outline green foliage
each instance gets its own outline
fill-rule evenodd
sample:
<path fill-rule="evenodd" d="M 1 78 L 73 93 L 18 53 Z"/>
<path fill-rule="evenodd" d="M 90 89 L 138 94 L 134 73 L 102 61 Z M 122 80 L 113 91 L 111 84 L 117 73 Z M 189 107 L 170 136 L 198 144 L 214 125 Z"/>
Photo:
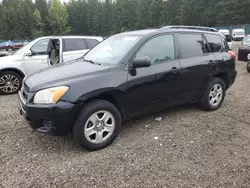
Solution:
<path fill-rule="evenodd" d="M 59 0 L 7 0 L 3 0 L 0 6 L 0 39 L 14 39 L 30 37 L 36 37 L 53 34 L 58 35 L 67 33 L 87 35 L 110 35 L 119 32 L 123 32 L 132 29 L 140 29 L 163 25 L 183 24 L 190 25 L 199 25 L 208 26 L 238 24 L 250 23 L 250 0 L 114 0 L 71 0 L 66 4 Z"/>
<path fill-rule="evenodd" d="M 52 29 L 52 33 L 55 34 L 63 34 L 68 33 L 70 32 L 70 28 L 67 26 L 68 20 L 68 14 L 66 6 L 63 5 L 60 0 L 52 0 L 51 3 L 49 10 L 49 18 L 48 20 Z"/>
<path fill-rule="evenodd" d="M 34 39 L 35 38 L 40 37 L 44 35 L 44 30 L 43 32 L 44 25 L 42 21 L 41 15 L 38 9 L 35 9 L 33 13 L 35 25 L 34 28 L 32 35 Z"/>

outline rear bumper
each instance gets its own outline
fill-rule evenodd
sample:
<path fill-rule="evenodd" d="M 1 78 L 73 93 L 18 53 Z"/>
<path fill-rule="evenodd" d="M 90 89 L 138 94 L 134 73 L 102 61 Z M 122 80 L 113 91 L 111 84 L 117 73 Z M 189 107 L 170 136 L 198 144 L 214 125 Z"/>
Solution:
<path fill-rule="evenodd" d="M 22 115 L 29 124 L 31 128 L 38 131 L 39 132 L 51 135 L 62 136 L 64 136 L 68 134 L 73 124 L 75 118 L 78 111 L 78 105 L 66 102 L 60 101 L 58 103 L 51 105 L 24 104 L 26 103 L 25 102 L 22 97 L 21 92 L 19 92 L 18 97 L 18 106 L 20 114 Z"/>
<path fill-rule="evenodd" d="M 237 71 L 235 70 L 229 73 L 229 87 L 231 87 L 234 83 L 236 79 L 237 75 Z"/>

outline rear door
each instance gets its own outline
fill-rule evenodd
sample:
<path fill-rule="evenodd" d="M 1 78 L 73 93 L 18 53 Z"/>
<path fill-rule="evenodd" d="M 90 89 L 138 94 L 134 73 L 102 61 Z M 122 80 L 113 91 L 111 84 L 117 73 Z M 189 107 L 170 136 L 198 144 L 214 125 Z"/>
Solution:
<path fill-rule="evenodd" d="M 213 70 L 216 70 L 217 65 L 215 61 L 215 57 L 213 53 L 211 53 L 208 45 L 202 33 L 178 33 L 177 36 L 178 40 L 179 52 L 180 61 L 182 69 L 181 72 L 181 87 L 180 94 L 182 100 L 189 100 L 196 97 L 201 93 L 208 78 Z"/>
<path fill-rule="evenodd" d="M 63 49 L 62 56 L 63 62 L 70 61 L 79 58 L 85 54 L 88 50 L 87 51 L 87 46 L 83 38 L 65 38 L 67 39 L 63 39 Z"/>

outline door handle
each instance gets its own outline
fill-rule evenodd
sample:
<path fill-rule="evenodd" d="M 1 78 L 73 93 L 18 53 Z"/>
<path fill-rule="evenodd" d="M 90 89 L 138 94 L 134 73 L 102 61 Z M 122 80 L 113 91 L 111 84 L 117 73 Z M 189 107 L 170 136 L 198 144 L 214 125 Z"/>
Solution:
<path fill-rule="evenodd" d="M 208 65 L 212 67 L 215 66 L 215 61 L 211 60 L 210 60 L 208 64 Z"/>
<path fill-rule="evenodd" d="M 178 74 L 179 70 L 178 72 L 178 69 L 175 67 L 172 68 L 172 73 L 174 74 Z"/>

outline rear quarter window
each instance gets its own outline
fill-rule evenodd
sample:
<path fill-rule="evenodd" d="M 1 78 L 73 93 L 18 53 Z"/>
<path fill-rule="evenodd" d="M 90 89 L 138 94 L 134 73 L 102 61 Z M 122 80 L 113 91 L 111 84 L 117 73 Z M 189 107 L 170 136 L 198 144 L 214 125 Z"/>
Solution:
<path fill-rule="evenodd" d="M 222 39 L 220 35 L 212 34 L 205 34 L 205 36 L 207 40 L 209 46 L 211 50 L 211 52 L 217 52 L 221 51 L 222 47 Z"/>

